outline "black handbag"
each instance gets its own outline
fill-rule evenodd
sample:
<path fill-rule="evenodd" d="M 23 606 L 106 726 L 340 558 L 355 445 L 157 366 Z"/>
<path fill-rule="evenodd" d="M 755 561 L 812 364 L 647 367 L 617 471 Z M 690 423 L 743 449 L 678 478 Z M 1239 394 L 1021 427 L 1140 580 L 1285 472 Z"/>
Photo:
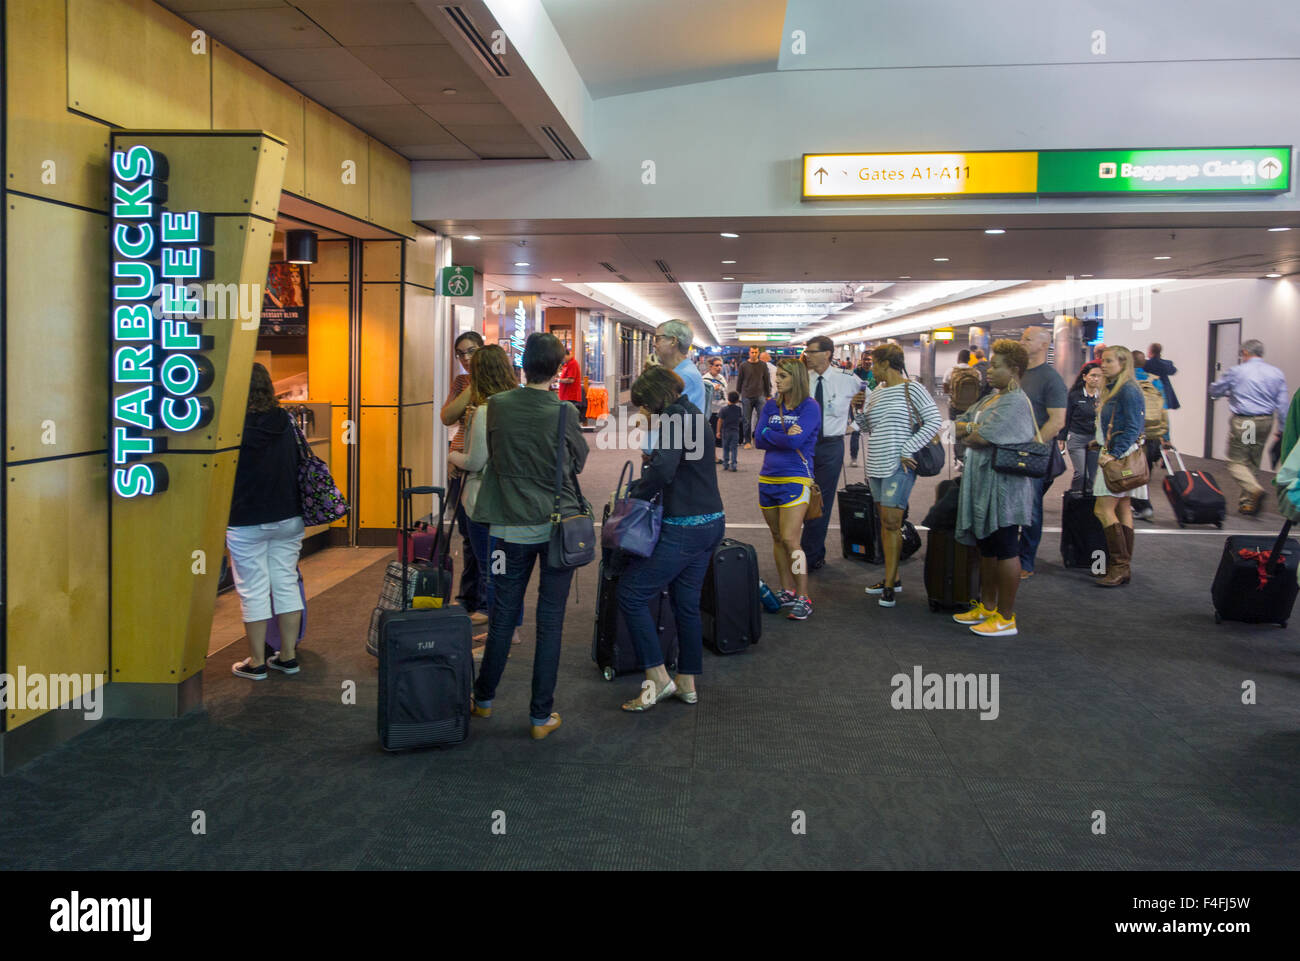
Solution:
<path fill-rule="evenodd" d="M 1047 477 L 1051 461 L 1052 450 L 1056 447 L 1054 439 L 1049 445 L 1037 439 L 1040 433 L 1036 430 L 1035 439 L 1018 444 L 1006 445 L 995 445 L 993 467 L 995 471 L 1005 474 L 1035 478 Z"/>
<path fill-rule="evenodd" d="M 935 476 L 943 470 L 945 462 L 945 452 L 938 434 L 912 455 L 917 464 L 916 471 L 918 476 L 926 477 Z M 905 392 L 911 413 L 916 416 L 916 423 L 912 425 L 914 434 L 924 425 L 924 421 L 916 407 L 911 395 L 910 387 L 913 381 L 909 380 L 905 384 Z"/>
<path fill-rule="evenodd" d="M 575 471 L 573 478 L 579 504 L 580 513 L 564 516 L 560 514 L 560 503 L 563 487 L 563 470 L 565 459 L 564 427 L 569 406 L 568 402 L 561 402 L 557 430 L 556 461 L 553 510 L 550 518 L 552 526 L 548 550 L 548 566 L 555 568 L 575 568 L 584 566 L 595 559 L 597 540 L 594 530 L 594 515 L 582 494 Z"/>

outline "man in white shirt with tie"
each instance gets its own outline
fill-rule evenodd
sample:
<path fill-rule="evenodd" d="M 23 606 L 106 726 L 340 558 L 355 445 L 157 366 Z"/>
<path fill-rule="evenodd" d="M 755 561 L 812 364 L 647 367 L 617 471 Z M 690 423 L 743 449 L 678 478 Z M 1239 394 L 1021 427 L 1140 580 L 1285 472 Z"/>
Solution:
<path fill-rule="evenodd" d="M 814 478 L 822 493 L 824 507 L 821 518 L 805 522 L 800 543 L 810 572 L 824 566 L 826 556 L 825 539 L 844 461 L 844 437 L 851 408 L 859 408 L 865 400 L 865 388 L 861 380 L 851 372 L 832 365 L 834 343 L 829 337 L 815 336 L 808 341 L 802 357 L 809 374 L 809 392 L 822 408 L 821 433 L 814 451 Z"/>

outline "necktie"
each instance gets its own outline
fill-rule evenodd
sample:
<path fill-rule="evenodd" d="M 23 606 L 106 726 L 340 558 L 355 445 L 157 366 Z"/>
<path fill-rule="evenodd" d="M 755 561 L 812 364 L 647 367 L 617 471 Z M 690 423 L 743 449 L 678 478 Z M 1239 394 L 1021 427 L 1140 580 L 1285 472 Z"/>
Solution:
<path fill-rule="evenodd" d="M 821 426 L 823 437 L 825 432 L 825 408 L 823 390 L 823 380 L 821 375 L 818 375 L 817 384 L 815 390 L 815 398 L 821 410 Z"/>

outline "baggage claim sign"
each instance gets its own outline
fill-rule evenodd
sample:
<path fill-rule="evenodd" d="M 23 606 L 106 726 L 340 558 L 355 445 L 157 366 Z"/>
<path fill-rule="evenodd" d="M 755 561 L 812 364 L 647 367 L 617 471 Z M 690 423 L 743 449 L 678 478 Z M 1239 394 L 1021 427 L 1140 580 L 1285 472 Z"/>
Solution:
<path fill-rule="evenodd" d="M 199 316 L 203 305 L 196 292 L 198 282 L 212 277 L 212 221 L 197 211 L 171 212 L 162 208 L 167 199 L 168 162 L 162 154 L 137 144 L 112 156 L 112 277 L 111 281 L 112 401 L 111 446 L 114 466 L 112 488 L 122 498 L 159 494 L 168 488 L 168 473 L 164 464 L 143 459 L 166 451 L 166 439 L 148 435 L 157 429 L 183 433 L 205 427 L 213 417 L 213 402 L 203 394 L 214 381 L 213 364 L 202 352 L 211 349 L 211 338 L 202 337 L 201 326 L 186 319 Z"/>

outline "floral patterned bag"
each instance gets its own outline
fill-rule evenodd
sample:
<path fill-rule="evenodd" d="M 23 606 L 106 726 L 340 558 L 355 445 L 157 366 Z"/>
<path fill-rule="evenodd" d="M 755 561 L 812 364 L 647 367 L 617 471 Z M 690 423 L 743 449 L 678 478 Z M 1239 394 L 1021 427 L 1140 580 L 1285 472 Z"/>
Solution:
<path fill-rule="evenodd" d="M 304 526 L 309 527 L 330 523 L 345 516 L 350 508 L 333 479 L 326 464 L 315 455 L 298 425 L 294 422 L 293 427 L 297 439 L 298 457 L 297 480 Z"/>

